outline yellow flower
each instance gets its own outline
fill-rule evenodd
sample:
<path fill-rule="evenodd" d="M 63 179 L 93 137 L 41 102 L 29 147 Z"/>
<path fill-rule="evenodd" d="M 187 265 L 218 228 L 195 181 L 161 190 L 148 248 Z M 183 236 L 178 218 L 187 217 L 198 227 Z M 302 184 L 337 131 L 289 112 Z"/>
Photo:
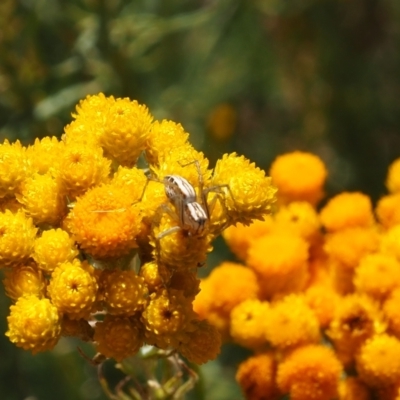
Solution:
<path fill-rule="evenodd" d="M 199 321 L 197 320 L 193 322 L 194 327 L 191 327 L 190 335 L 190 339 L 180 344 L 177 350 L 181 355 L 191 362 L 200 365 L 216 358 L 220 351 L 221 343 L 221 336 L 217 329 L 206 321 Z"/>
<path fill-rule="evenodd" d="M 359 192 L 343 192 L 330 199 L 320 213 L 321 222 L 327 230 L 332 232 L 351 227 L 371 227 L 374 223 L 374 218 L 372 210 L 372 206 L 370 198 L 366 195 Z"/>
<path fill-rule="evenodd" d="M 396 337 L 400 338 L 400 315 L 399 311 L 400 297 L 400 288 L 395 288 L 383 304 L 382 309 L 386 319 L 387 319 L 389 328 L 391 333 L 393 333 Z"/>
<path fill-rule="evenodd" d="M 31 255 L 36 235 L 37 229 L 33 224 L 32 219 L 25 216 L 24 212 L 20 211 L 14 214 L 7 210 L 3 213 L 0 213 L 0 267 L 18 265 L 19 263 L 27 261 Z"/>
<path fill-rule="evenodd" d="M 230 226 L 223 231 L 222 235 L 232 252 L 242 261 L 246 260 L 248 255 L 248 249 L 255 240 L 271 232 L 274 226 L 274 222 L 271 216 L 267 215 L 263 221 L 255 220 L 247 226 L 240 223 Z"/>
<path fill-rule="evenodd" d="M 129 168 L 120 166 L 116 172 L 111 182 L 114 185 L 118 187 L 124 188 L 129 191 L 129 195 L 131 199 L 132 204 L 136 202 L 141 201 L 144 194 L 144 189 L 148 187 L 146 187 L 148 180 L 143 170 L 139 169 L 135 167 Z M 162 188 L 161 184 L 158 185 Z"/>
<path fill-rule="evenodd" d="M 178 271 L 173 272 L 168 283 L 168 288 L 174 289 L 182 291 L 183 295 L 190 300 L 194 300 L 195 296 L 200 292 L 200 279 L 197 278 L 197 270 L 189 271 Z"/>
<path fill-rule="evenodd" d="M 269 317 L 270 308 L 268 303 L 257 299 L 246 300 L 234 307 L 230 315 L 230 334 L 235 343 L 250 349 L 260 349 L 266 346 L 265 327 L 266 321 Z"/>
<path fill-rule="evenodd" d="M 59 264 L 66 262 L 71 261 L 78 255 L 78 251 L 74 243 L 74 241 L 67 232 L 59 228 L 57 229 L 52 229 L 42 232 L 42 235 L 35 240 L 34 247 L 33 258 L 37 263 L 39 268 L 45 272 L 50 274 Z"/>
<path fill-rule="evenodd" d="M 378 202 L 376 208 L 376 213 L 379 221 L 383 226 L 383 227 L 388 229 L 400 224 L 400 193 L 396 193 L 389 195 L 383 196 Z"/>
<path fill-rule="evenodd" d="M 142 265 L 139 272 L 139 276 L 143 278 L 144 282 L 148 289 L 149 293 L 152 293 L 158 290 L 164 283 L 161 275 L 159 272 L 159 265 L 155 261 L 151 261 Z"/>
<path fill-rule="evenodd" d="M 59 165 L 57 172 L 58 177 L 61 181 L 65 192 L 70 200 L 74 200 L 78 196 L 83 194 L 90 188 L 107 181 L 110 171 L 111 161 L 103 157 L 103 152 L 100 147 L 90 146 L 78 142 L 66 145 L 63 152 L 60 156 Z"/>
<path fill-rule="evenodd" d="M 341 380 L 339 388 L 339 400 L 372 400 L 372 396 L 369 392 L 368 387 L 357 377 L 352 376 L 348 376 L 343 380 Z"/>
<path fill-rule="evenodd" d="M 0 146 L 0 198 L 9 195 L 13 195 L 18 191 L 20 186 L 27 177 L 31 175 L 32 171 L 26 154 L 26 150 L 18 140 L 12 144 L 6 139 Z"/>
<path fill-rule="evenodd" d="M 285 204 L 294 201 L 306 201 L 315 206 L 323 196 L 323 187 L 326 179 L 327 173 L 326 167 L 319 157 L 310 153 L 296 151 L 294 152 L 285 154 L 276 158 L 271 167 L 270 173 L 273 183 L 278 189 L 278 202 Z"/>
<path fill-rule="evenodd" d="M 161 289 L 150 295 L 148 304 L 143 313 L 141 320 L 145 327 L 145 332 L 146 342 L 164 349 L 171 347 L 177 348 L 180 342 L 185 341 L 186 332 L 191 324 L 195 317 L 191 302 L 186 299 L 181 291 Z"/>
<path fill-rule="evenodd" d="M 400 379 L 400 342 L 397 338 L 384 334 L 376 335 L 366 341 L 361 348 L 356 358 L 356 363 L 357 371 L 361 379 L 370 387 L 383 387 L 393 385 L 398 383 Z"/>
<path fill-rule="evenodd" d="M 101 281 L 102 298 L 108 313 L 112 315 L 130 316 L 142 309 L 146 303 L 148 292 L 142 277 L 137 276 L 135 272 L 131 270 L 130 271 L 112 270 L 114 271 L 104 271 L 101 277 Z"/>
<path fill-rule="evenodd" d="M 122 188 L 109 184 L 93 188 L 86 192 L 84 196 L 80 197 L 77 201 L 69 216 L 68 224 L 75 239 L 83 250 L 88 253 L 97 258 L 106 258 L 117 257 L 128 253 L 129 251 L 137 246 L 135 239 L 139 232 L 141 219 L 139 215 L 139 209 L 132 205 L 127 191 Z"/>
<path fill-rule="evenodd" d="M 104 115 L 104 126 L 100 138 L 100 143 L 105 151 L 106 156 L 109 156 L 123 166 L 133 166 L 136 162 L 140 154 L 145 148 L 145 143 L 151 127 L 151 123 L 153 118 L 145 105 L 140 105 L 136 100 L 132 101 L 127 98 L 118 98 L 109 106 Z"/>
<path fill-rule="evenodd" d="M 159 165 L 160 163 L 172 148 L 174 148 L 186 145 L 188 140 L 189 135 L 180 124 L 167 120 L 160 121 L 162 122 L 157 121 L 153 122 L 146 142 L 146 153 L 145 153 L 147 162 L 151 165 Z"/>
<path fill-rule="evenodd" d="M 283 349 L 305 344 L 316 343 L 320 340 L 319 327 L 318 319 L 306 302 L 304 296 L 300 295 L 290 295 L 277 302 L 272 304 L 268 317 L 265 320 L 265 327 L 266 339 L 275 347 Z"/>
<path fill-rule="evenodd" d="M 389 192 L 392 193 L 399 193 L 400 191 L 400 158 L 399 158 L 394 161 L 391 164 L 388 169 L 388 172 L 386 180 L 386 186 Z"/>
<path fill-rule="evenodd" d="M 113 358 L 119 362 L 128 357 L 135 355 L 143 344 L 142 328 L 140 322 L 133 318 L 108 315 L 106 315 L 104 321 L 96 323 L 94 335 L 94 339 L 97 351 L 108 358 Z"/>
<path fill-rule="evenodd" d="M 235 153 L 225 155 L 217 161 L 212 178 L 211 186 L 219 187 L 222 194 L 222 213 L 226 212 L 229 224 L 235 224 L 239 222 L 245 224 L 249 224 L 254 219 L 262 219 L 265 215 L 270 214 L 276 199 L 276 189 L 271 183 L 271 178 L 266 176 L 264 171 L 257 167 L 243 156 L 239 156 Z"/>
<path fill-rule="evenodd" d="M 357 290 L 370 296 L 380 300 L 387 296 L 393 289 L 400 286 L 400 264 L 395 257 L 377 253 L 366 256 L 362 259 L 355 271 L 354 283 Z"/>
<path fill-rule="evenodd" d="M 34 264 L 29 264 L 25 265 L 21 265 L 5 271 L 5 278 L 3 279 L 3 283 L 6 295 L 15 301 L 20 297 L 25 295 L 34 295 L 39 298 L 43 297 L 45 290 L 45 281 L 42 275 Z"/>
<path fill-rule="evenodd" d="M 400 225 L 397 225 L 385 232 L 380 235 L 380 249 L 379 247 L 380 252 L 384 254 L 388 254 L 394 256 L 400 261 Z"/>
<path fill-rule="evenodd" d="M 36 173 L 24 182 L 20 195 L 17 194 L 18 201 L 23 204 L 24 208 L 28 215 L 32 217 L 35 223 L 39 225 L 44 224 L 48 224 L 54 226 L 58 225 L 62 219 L 67 213 L 67 204 L 65 194 L 60 183 L 49 173 L 42 175 Z"/>
<path fill-rule="evenodd" d="M 59 167 L 60 156 L 64 150 L 64 143 L 60 141 L 55 137 L 45 137 L 41 139 L 36 138 L 33 145 L 29 146 L 27 149 L 27 156 L 32 166 L 33 171 L 41 174 L 45 174 L 51 170 L 58 169 Z"/>
<path fill-rule="evenodd" d="M 249 248 L 247 263 L 256 273 L 260 280 L 260 286 L 263 298 L 269 299 L 278 294 L 285 294 L 298 291 L 303 289 L 306 283 L 308 276 L 307 264 L 308 256 L 308 244 L 304 239 L 289 233 L 285 234 L 281 234 L 268 235 L 255 240 Z"/>
<path fill-rule="evenodd" d="M 249 400 L 275 400 L 279 399 L 278 389 L 275 382 L 276 378 L 276 363 L 273 353 L 261 353 L 250 357 L 239 365 L 236 375 L 236 380 L 240 386 L 245 398 Z"/>
<path fill-rule="evenodd" d="M 291 400 L 326 400 L 336 398 L 338 392 L 339 380 L 342 368 L 340 364 L 332 350 L 322 345 L 308 345 L 294 350 L 278 367 L 278 372 L 277 381 L 280 390 L 285 393 L 289 393 Z"/>
<path fill-rule="evenodd" d="M 85 261 L 81 263 L 76 259 L 72 262 L 66 262 L 56 267 L 51 276 L 50 283 L 48 287 L 48 292 L 52 302 L 56 306 L 60 312 L 65 313 L 72 319 L 88 318 L 93 309 L 94 304 L 97 296 L 98 284 L 94 272 L 94 268 Z"/>
<path fill-rule="evenodd" d="M 31 350 L 33 354 L 43 351 L 50 350 L 55 346 L 59 339 L 61 331 L 61 322 L 58 309 L 46 298 L 40 299 L 33 295 L 27 295 L 19 298 L 15 305 L 10 306 L 10 314 L 7 318 L 8 322 L 8 330 L 6 333 L 12 343 L 26 350 Z"/>

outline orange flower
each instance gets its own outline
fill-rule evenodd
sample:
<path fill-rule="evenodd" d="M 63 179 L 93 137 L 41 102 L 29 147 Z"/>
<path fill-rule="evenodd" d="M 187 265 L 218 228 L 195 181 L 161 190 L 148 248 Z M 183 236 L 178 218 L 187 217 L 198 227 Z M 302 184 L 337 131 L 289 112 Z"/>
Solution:
<path fill-rule="evenodd" d="M 400 158 L 398 158 L 389 165 L 386 181 L 386 186 L 390 193 L 399 193 L 400 191 Z"/>
<path fill-rule="evenodd" d="M 400 224 L 400 193 L 383 196 L 378 202 L 376 208 L 376 213 L 379 221 L 383 226 L 383 227 L 388 229 Z"/>

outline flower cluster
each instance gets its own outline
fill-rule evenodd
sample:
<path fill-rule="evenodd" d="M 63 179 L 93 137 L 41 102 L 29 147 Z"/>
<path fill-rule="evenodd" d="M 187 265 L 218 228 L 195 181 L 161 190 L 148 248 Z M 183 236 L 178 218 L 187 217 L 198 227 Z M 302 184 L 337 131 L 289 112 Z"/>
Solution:
<path fill-rule="evenodd" d="M 273 163 L 270 170 L 272 180 L 278 189 L 278 207 L 276 213 L 248 226 L 240 224 L 228 228 L 223 234 L 228 245 L 241 263 L 225 262 L 218 266 L 201 283 L 201 291 L 194 302 L 194 309 L 219 329 L 224 340 L 231 341 L 252 350 L 255 354 L 239 365 L 236 378 L 247 398 L 253 400 L 286 398 L 288 394 L 292 400 L 357 400 L 361 399 L 400 400 L 400 159 L 394 162 L 389 169 L 387 180 L 388 195 L 384 196 L 374 209 L 369 196 L 359 192 L 346 192 L 337 195 L 318 208 L 319 201 L 323 198 L 326 169 L 322 161 L 314 155 L 297 151 L 280 156 Z"/>
<path fill-rule="evenodd" d="M 74 336 L 93 343 L 101 356 L 119 361 L 135 354 L 145 344 L 161 349 L 177 351 L 193 363 L 201 364 L 217 356 L 221 341 L 217 328 L 201 318 L 193 309 L 193 301 L 200 289 L 196 271 L 205 261 L 213 240 L 227 227 L 239 222 L 247 224 L 270 213 L 275 200 L 276 190 L 265 173 L 243 157 L 234 154 L 224 155 L 212 170 L 206 157 L 189 143 L 188 134 L 181 125 L 171 121 L 155 121 L 146 106 L 126 98 L 113 98 L 100 94 L 87 97 L 78 104 L 72 122 L 66 126 L 62 138 L 46 137 L 27 147 L 6 141 L 0 147 L 0 266 L 4 273 L 3 282 L 6 294 L 12 299 L 6 334 L 15 345 L 35 353 L 52 349 L 61 336 Z"/>

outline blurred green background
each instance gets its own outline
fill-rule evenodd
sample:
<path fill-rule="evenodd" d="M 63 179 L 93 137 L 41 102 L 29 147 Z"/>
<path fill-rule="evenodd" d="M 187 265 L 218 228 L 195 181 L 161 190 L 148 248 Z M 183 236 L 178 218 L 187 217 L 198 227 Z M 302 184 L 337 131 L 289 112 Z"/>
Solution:
<path fill-rule="evenodd" d="M 276 155 L 297 149 L 317 153 L 326 163 L 329 169 L 328 194 L 346 190 L 362 190 L 377 200 L 385 191 L 384 183 L 387 167 L 400 153 L 400 2 L 395 0 L 71 0 L 0 0 L 0 139 L 20 140 L 27 145 L 35 138 L 51 135 L 60 136 L 77 102 L 88 94 L 101 92 L 118 97 L 129 97 L 147 105 L 157 119 L 167 118 L 181 123 L 191 135 L 191 141 L 209 157 L 212 163 L 225 152 L 237 151 L 267 170 Z M 75 342 L 64 341 L 51 353 L 34 356 L 15 348 L 3 336 L 9 301 L 1 297 L 0 382 L 0 400 L 104 399 L 96 380 L 96 371 L 77 354 Z M 237 349 L 225 348 L 221 358 L 204 369 L 206 391 L 209 399 L 241 399 L 233 378 L 235 365 L 242 355 Z M 221 245 L 217 245 L 217 252 L 210 257 L 210 267 L 229 256 Z"/>

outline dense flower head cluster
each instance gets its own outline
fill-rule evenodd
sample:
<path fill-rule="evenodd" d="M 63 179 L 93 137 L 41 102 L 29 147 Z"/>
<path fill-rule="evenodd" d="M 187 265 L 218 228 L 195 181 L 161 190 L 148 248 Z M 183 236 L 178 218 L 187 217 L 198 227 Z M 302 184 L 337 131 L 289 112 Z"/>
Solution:
<path fill-rule="evenodd" d="M 178 352 L 191 362 L 201 364 L 215 358 L 219 352 L 221 341 L 219 330 L 194 310 L 193 302 L 200 289 L 197 271 L 205 263 L 213 241 L 226 228 L 239 222 L 248 225 L 255 219 L 261 220 L 270 214 L 276 197 L 276 190 L 267 174 L 247 159 L 234 153 L 224 155 L 212 170 L 207 158 L 190 144 L 189 135 L 181 125 L 173 121 L 155 121 L 147 106 L 126 98 L 107 97 L 102 93 L 86 97 L 78 104 L 71 123 L 67 125 L 61 138 L 49 137 L 38 139 L 29 147 L 5 141 L 0 147 L 0 267 L 4 273 L 3 282 L 6 294 L 12 301 L 6 334 L 15 345 L 36 353 L 52 349 L 62 336 L 74 336 L 94 344 L 101 356 L 119 361 L 136 354 L 143 345 L 151 345 L 161 350 Z M 237 301 L 256 297 L 258 292 L 257 278 L 253 271 L 236 265 L 226 271 L 232 277 L 237 276 L 235 268 L 244 269 L 242 295 Z M 221 297 L 218 306 L 223 318 L 228 318 L 230 310 L 236 304 L 227 297 Z"/>
<path fill-rule="evenodd" d="M 230 268 L 228 278 L 226 261 L 215 268 L 210 275 L 201 281 L 201 291 L 194 303 L 195 310 L 219 329 L 224 340 L 233 342 L 255 353 L 239 365 L 236 378 L 246 398 L 253 400 L 285 398 L 304 400 L 400 399 L 400 346 L 400 159 L 396 160 L 389 169 L 386 183 L 390 193 L 379 200 L 375 208 L 368 195 L 358 192 L 344 192 L 326 200 L 323 206 L 318 205 L 323 196 L 326 167 L 317 156 L 302 152 L 293 152 L 278 157 L 273 163 L 270 172 L 273 182 L 278 187 L 278 207 L 262 221 L 228 227 L 223 233 L 228 246 L 241 262 Z M 258 290 L 249 290 L 250 282 L 255 282 Z"/>

